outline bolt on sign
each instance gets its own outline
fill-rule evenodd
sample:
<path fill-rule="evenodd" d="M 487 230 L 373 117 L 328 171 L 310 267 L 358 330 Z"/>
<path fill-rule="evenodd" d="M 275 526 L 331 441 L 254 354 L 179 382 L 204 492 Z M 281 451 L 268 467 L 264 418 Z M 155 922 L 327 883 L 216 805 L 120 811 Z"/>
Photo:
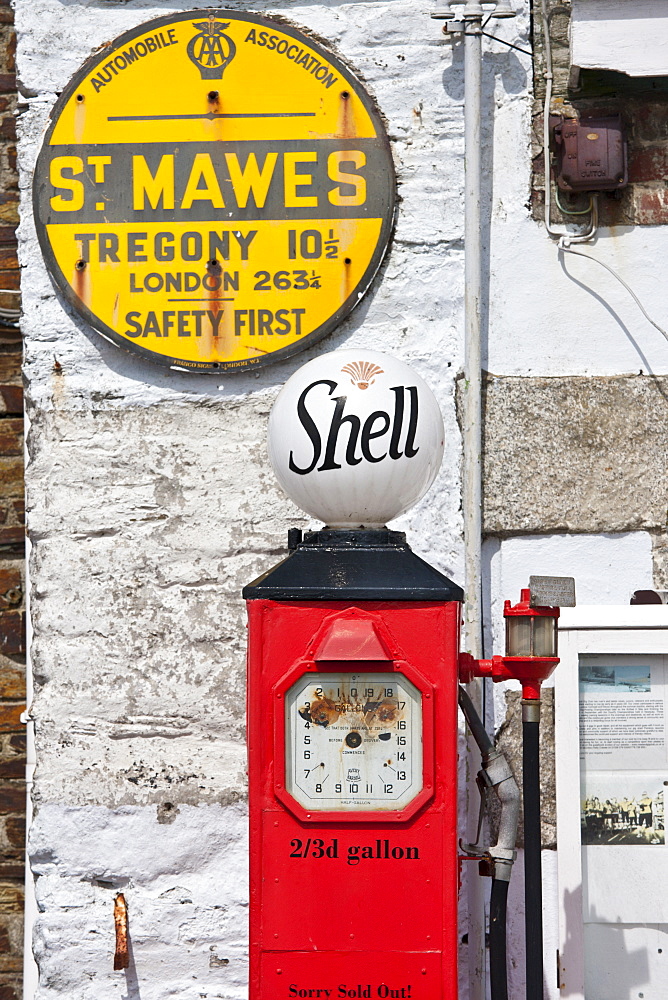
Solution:
<path fill-rule="evenodd" d="M 152 361 L 181 370 L 212 371 L 246 369 L 287 357 L 322 338 L 342 321 L 367 291 L 387 248 L 394 220 L 395 178 L 389 145 L 381 119 L 368 94 L 341 61 L 300 31 L 283 22 L 243 12 L 221 10 L 174 14 L 139 25 L 94 55 L 74 77 L 55 106 L 35 171 L 34 198 L 38 234 L 49 271 L 64 297 L 95 330 L 119 346 Z"/>

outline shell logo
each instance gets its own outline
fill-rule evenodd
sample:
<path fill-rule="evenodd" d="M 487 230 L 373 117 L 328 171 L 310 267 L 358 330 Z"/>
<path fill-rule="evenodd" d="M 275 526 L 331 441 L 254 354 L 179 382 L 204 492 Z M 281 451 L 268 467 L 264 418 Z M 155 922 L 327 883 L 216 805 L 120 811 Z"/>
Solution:
<path fill-rule="evenodd" d="M 352 376 L 350 382 L 362 390 L 366 390 L 375 380 L 374 375 L 383 374 L 383 369 L 369 362 L 354 362 L 343 367 L 341 371 Z"/>

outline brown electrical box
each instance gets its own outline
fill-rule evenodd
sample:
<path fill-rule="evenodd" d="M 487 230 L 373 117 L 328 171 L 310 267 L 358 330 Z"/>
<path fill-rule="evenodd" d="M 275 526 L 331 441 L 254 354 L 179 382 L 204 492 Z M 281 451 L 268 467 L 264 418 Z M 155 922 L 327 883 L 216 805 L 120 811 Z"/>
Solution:
<path fill-rule="evenodd" d="M 610 117 L 573 119 L 553 118 L 553 129 L 556 181 L 559 189 L 575 192 L 614 191 L 624 187 L 628 184 L 627 149 L 621 118 L 617 116 Z"/>

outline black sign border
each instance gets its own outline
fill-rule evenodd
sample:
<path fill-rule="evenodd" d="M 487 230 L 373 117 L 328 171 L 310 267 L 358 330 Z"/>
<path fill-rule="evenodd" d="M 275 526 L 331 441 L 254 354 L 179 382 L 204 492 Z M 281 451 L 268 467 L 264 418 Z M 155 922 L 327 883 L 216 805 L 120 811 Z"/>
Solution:
<path fill-rule="evenodd" d="M 223 372 L 246 371 L 285 360 L 316 344 L 340 325 L 367 293 L 390 246 L 395 226 L 397 206 L 396 176 L 389 140 L 381 114 L 363 85 L 343 62 L 310 34 L 280 19 L 243 11 L 204 8 L 199 10 L 174 13 L 139 24 L 118 36 L 86 60 L 61 93 L 50 113 L 50 119 L 35 166 L 32 185 L 34 218 L 39 242 L 49 273 L 57 288 L 77 314 L 94 330 L 121 349 L 162 367 L 201 374 L 219 374 Z M 86 77 L 118 48 L 125 45 L 138 36 L 175 22 L 211 15 L 257 24 L 268 30 L 278 30 L 309 46 L 335 67 L 360 99 L 375 125 L 378 138 L 384 148 L 391 177 L 389 210 L 384 218 L 374 253 L 363 275 L 346 300 L 321 326 L 295 343 L 262 357 L 230 362 L 194 362 L 158 354 L 126 339 L 104 323 L 79 299 L 57 262 L 45 226 L 37 215 L 37 191 L 42 172 L 41 165 L 47 155 L 46 150 L 64 107 Z"/>

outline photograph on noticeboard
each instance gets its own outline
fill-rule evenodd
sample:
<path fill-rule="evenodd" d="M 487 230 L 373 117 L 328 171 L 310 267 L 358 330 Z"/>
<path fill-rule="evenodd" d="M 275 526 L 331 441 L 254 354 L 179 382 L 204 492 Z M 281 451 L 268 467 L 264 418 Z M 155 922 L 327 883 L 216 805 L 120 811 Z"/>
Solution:
<path fill-rule="evenodd" d="M 583 845 L 665 845 L 664 812 L 664 793 L 666 784 L 659 775 L 622 772 L 617 774 L 601 773 L 589 773 L 583 776 L 581 799 L 581 841 Z"/>
<path fill-rule="evenodd" d="M 647 693 L 651 692 L 651 673 L 649 664 L 635 666 L 583 663 L 580 668 L 580 685 L 583 692 L 616 694 Z"/>

